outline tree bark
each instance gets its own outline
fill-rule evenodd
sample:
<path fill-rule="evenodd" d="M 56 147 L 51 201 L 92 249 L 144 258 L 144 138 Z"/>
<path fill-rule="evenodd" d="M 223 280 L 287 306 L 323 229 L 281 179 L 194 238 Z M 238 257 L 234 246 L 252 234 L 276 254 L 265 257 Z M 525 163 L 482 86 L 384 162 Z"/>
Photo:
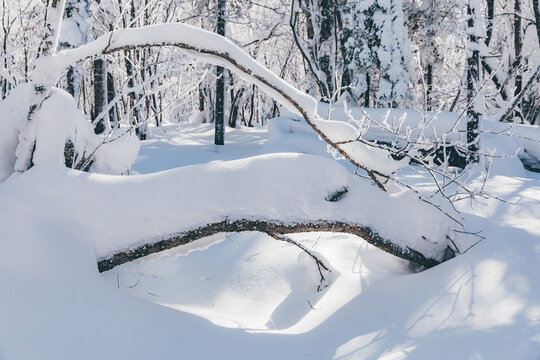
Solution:
<path fill-rule="evenodd" d="M 225 131 L 224 127 L 225 119 L 225 78 L 226 74 L 224 68 L 220 66 L 216 66 L 216 85 L 215 130 L 215 145 L 224 145 L 224 139 Z M 218 0 L 217 32 L 220 36 L 225 36 L 225 22 L 226 0 Z"/>
<path fill-rule="evenodd" d="M 93 86 L 94 92 L 94 105 L 92 111 L 92 123 L 94 123 L 94 131 L 97 135 L 103 133 L 106 129 L 106 123 L 108 120 L 108 116 L 106 115 L 102 118 L 95 124 L 95 120 L 105 107 L 107 103 L 107 98 L 106 65 L 104 60 L 100 58 L 93 61 L 93 78 L 94 82 Z"/>
<path fill-rule="evenodd" d="M 535 25 L 537 33 L 537 39 L 539 47 L 540 47 L 540 1 L 538 0 L 532 0 L 534 16 L 535 16 Z"/>
<path fill-rule="evenodd" d="M 98 271 L 104 272 L 124 263 L 158 252 L 186 244 L 201 238 L 224 232 L 234 232 L 259 231 L 281 240 L 280 235 L 302 232 L 335 232 L 348 233 L 361 237 L 369 243 L 388 253 L 421 265 L 428 268 L 438 265 L 440 261 L 426 257 L 410 248 L 403 248 L 380 236 L 369 227 L 348 223 L 328 221 L 297 223 L 289 225 L 278 222 L 259 220 L 250 220 L 243 219 L 234 221 L 225 220 L 220 222 L 209 224 L 157 242 L 145 244 L 135 249 L 123 251 L 98 261 Z"/>
<path fill-rule="evenodd" d="M 107 73 L 106 86 L 107 92 L 107 102 L 109 103 L 113 102 L 116 95 L 114 83 L 114 79 L 112 73 L 108 72 Z M 115 127 L 118 122 L 118 118 L 117 107 L 116 103 L 109 111 L 109 122 L 111 127 Z"/>
<path fill-rule="evenodd" d="M 481 101 L 482 96 L 480 87 L 481 81 L 480 53 L 479 46 L 480 39 L 477 34 L 477 28 L 479 25 L 480 14 L 477 13 L 480 7 L 476 0 L 469 0 L 467 7 L 468 20 L 467 25 L 468 34 L 467 65 L 467 98 L 468 102 L 467 113 L 467 145 L 469 152 L 467 155 L 467 161 L 470 163 L 475 163 L 479 161 L 479 153 L 480 146 L 479 142 L 480 138 L 480 122 L 483 116 L 483 111 Z"/>
<path fill-rule="evenodd" d="M 486 37 L 485 42 L 486 46 L 489 46 L 492 37 L 493 31 L 494 22 L 494 18 L 495 0 L 488 0 L 486 1 L 487 11 L 487 22 Z"/>
<path fill-rule="evenodd" d="M 514 5 L 514 11 L 516 15 L 514 15 L 514 41 L 515 63 L 514 67 L 516 72 L 514 94 L 512 95 L 517 96 L 521 92 L 522 88 L 522 76 L 521 72 L 520 65 L 522 58 L 523 37 L 522 34 L 522 20 L 520 15 L 521 13 L 521 0 L 515 0 Z M 521 118 L 521 112 L 517 110 L 513 116 Z"/>
<path fill-rule="evenodd" d="M 431 63 L 427 65 L 426 82 L 426 103 L 427 111 L 431 111 L 432 109 L 432 105 L 433 79 L 433 66 Z"/>
<path fill-rule="evenodd" d="M 327 46 L 326 50 L 321 51 L 317 60 L 325 76 L 325 83 L 327 90 L 326 99 L 324 96 L 321 100 L 325 102 L 330 102 L 336 89 L 334 78 L 334 73 L 335 67 L 333 63 L 333 55 L 336 51 L 335 45 L 332 40 L 334 39 L 334 32 L 336 5 L 334 0 L 319 0 L 318 7 L 320 10 L 319 18 L 320 34 L 320 38 L 313 40 L 319 43 L 319 47 Z M 312 19 L 312 21 L 317 21 L 317 19 Z"/>
<path fill-rule="evenodd" d="M 371 79 L 369 73 L 366 73 L 366 89 L 364 93 L 364 106 L 365 108 L 369 108 L 370 106 L 370 97 Z"/>

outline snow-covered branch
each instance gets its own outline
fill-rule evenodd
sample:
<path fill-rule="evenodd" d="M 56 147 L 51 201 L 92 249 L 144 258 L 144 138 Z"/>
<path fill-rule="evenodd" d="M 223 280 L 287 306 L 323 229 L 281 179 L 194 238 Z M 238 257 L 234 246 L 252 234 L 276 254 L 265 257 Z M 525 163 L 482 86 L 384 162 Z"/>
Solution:
<path fill-rule="evenodd" d="M 334 149 L 358 168 L 365 170 L 373 182 L 381 189 L 385 191 L 384 183 L 390 179 L 390 173 L 386 172 L 387 168 L 378 168 L 378 161 L 371 161 L 369 166 L 362 162 L 366 160 L 351 155 L 346 148 L 335 143 L 341 139 L 344 130 L 341 125 L 321 119 L 316 113 L 317 103 L 312 97 L 298 90 L 256 61 L 232 42 L 223 37 L 207 31 L 184 24 L 162 24 L 137 28 L 124 29 L 111 32 L 102 36 L 96 40 L 78 48 L 61 51 L 51 56 L 38 59 L 31 79 L 35 86 L 46 89 L 51 87 L 68 67 L 89 58 L 124 50 L 150 46 L 173 46 L 182 50 L 201 61 L 227 68 L 243 79 L 258 86 L 270 96 L 281 102 L 290 109 L 300 113 L 309 125 Z"/>

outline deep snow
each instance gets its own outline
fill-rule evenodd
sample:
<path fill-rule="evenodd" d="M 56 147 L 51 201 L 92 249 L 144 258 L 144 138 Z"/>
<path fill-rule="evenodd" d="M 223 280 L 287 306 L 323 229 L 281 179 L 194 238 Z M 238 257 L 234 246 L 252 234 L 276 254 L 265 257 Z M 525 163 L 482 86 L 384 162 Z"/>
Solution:
<path fill-rule="evenodd" d="M 537 359 L 540 355 L 540 245 L 540 175 L 520 169 L 493 177 L 487 184 L 489 191 L 509 202 L 490 199 L 471 204 L 466 202 L 458 203 L 469 230 L 481 230 L 486 239 L 454 259 L 421 273 L 411 273 L 404 262 L 375 248 L 356 237 L 337 234 L 298 234 L 293 237 L 315 251 L 332 267 L 331 284 L 322 292 L 316 293 L 316 268 L 299 249 L 257 233 L 220 235 L 193 243 L 188 251 L 181 248 L 122 266 L 102 275 L 97 272 L 96 258 L 135 238 L 141 240 L 175 230 L 162 228 L 190 215 L 203 221 L 222 211 L 226 196 L 217 205 L 193 198 L 182 202 L 182 196 L 202 196 L 204 189 L 226 194 L 234 184 L 234 195 L 251 188 L 242 201 L 269 201 L 278 214 L 282 206 L 328 211 L 328 206 L 366 211 L 388 231 L 401 230 L 404 234 L 426 228 L 427 221 L 411 228 L 401 225 L 406 217 L 416 218 L 410 209 L 393 208 L 390 203 L 376 204 L 383 198 L 371 185 L 349 176 L 342 166 L 325 156 L 269 154 L 282 148 L 290 152 L 319 152 L 325 148 L 312 135 L 283 123 L 276 129 L 288 129 L 283 136 L 250 129 L 228 131 L 237 142 L 218 149 L 202 141 L 210 129 L 205 125 L 187 125 L 179 130 L 170 128 L 157 139 L 145 142 L 133 169 L 143 174 L 187 164 L 191 166 L 148 175 L 123 177 L 81 173 L 59 167 L 38 166 L 0 185 L 0 359 L 181 359 L 378 359 Z M 330 205 L 313 197 L 347 182 L 354 190 L 338 203 Z M 381 198 L 356 200 L 354 189 Z M 427 188 L 422 178 L 410 173 L 403 175 Z M 212 180 L 224 175 L 228 179 L 212 189 Z M 272 172 L 276 178 L 260 184 Z M 149 160 L 154 156 L 160 159 L 159 166 Z M 302 159 L 298 168 L 292 159 Z M 322 167 L 313 170 L 310 161 Z M 304 195 L 293 194 L 300 187 Z"/>

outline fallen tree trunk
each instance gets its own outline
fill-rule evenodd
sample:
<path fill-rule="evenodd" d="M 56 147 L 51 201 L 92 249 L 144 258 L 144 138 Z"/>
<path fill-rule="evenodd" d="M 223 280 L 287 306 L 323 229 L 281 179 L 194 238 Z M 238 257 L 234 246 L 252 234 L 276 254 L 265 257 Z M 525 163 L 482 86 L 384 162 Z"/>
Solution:
<path fill-rule="evenodd" d="M 215 34 L 182 24 L 163 24 L 145 27 L 117 30 L 104 35 L 92 42 L 75 49 L 65 50 L 37 60 L 31 79 L 32 85 L 43 89 L 43 94 L 47 93 L 67 68 L 83 60 L 120 51 L 130 50 L 150 46 L 173 46 L 198 59 L 214 65 L 226 67 L 242 78 L 258 86 L 269 95 L 301 114 L 309 126 L 327 143 L 358 169 L 364 169 L 371 179 L 381 190 L 386 191 L 385 184 L 392 179 L 391 175 L 400 166 L 382 166 L 382 170 L 378 170 L 380 163 L 372 159 L 374 152 L 369 151 L 363 158 L 350 155 L 344 147 L 351 145 L 338 142 L 346 132 L 345 140 L 356 137 L 355 128 L 343 122 L 325 121 L 316 114 L 317 102 L 310 96 L 296 89 L 256 61 L 230 41 Z M 123 250 L 109 259 L 104 259 L 99 262 L 101 271 L 152 253 L 170 248 L 219 232 L 260 231 L 271 235 L 307 231 L 327 231 L 351 233 L 362 237 L 369 242 L 387 252 L 422 265 L 428 267 L 438 264 L 437 260 L 431 259 L 413 250 L 382 238 L 370 228 L 353 224 L 324 221 L 290 225 L 274 222 L 238 220 L 210 224 L 181 235 L 155 243 L 145 245 L 131 251 Z M 23 171 L 33 163 L 33 152 L 16 150 L 17 162 L 25 165 L 18 170 Z M 74 167 L 81 170 L 86 169 L 100 144 L 83 161 L 79 161 Z M 420 197 L 422 201 L 430 205 L 460 225 L 459 221 L 429 201 Z M 25 148 L 35 148 L 31 144 L 35 137 L 29 137 Z M 369 150 L 374 150 L 379 157 L 381 149 L 371 146 Z M 363 154 L 364 149 L 353 148 L 354 152 Z M 40 149 L 40 144 L 34 141 L 36 152 Z M 31 115 L 25 125 L 31 125 Z M 368 145 L 359 142 L 360 147 Z M 36 112 L 41 104 L 36 104 Z M 380 160 L 387 160 L 384 156 Z"/>
<path fill-rule="evenodd" d="M 157 242 L 145 244 L 134 249 L 120 252 L 98 261 L 98 271 L 104 272 L 124 263 L 138 259 L 148 255 L 189 243 L 196 240 L 222 232 L 235 232 L 256 231 L 264 233 L 279 240 L 284 239 L 279 235 L 304 232 L 336 232 L 352 234 L 360 237 L 369 243 L 388 253 L 421 265 L 428 268 L 438 265 L 440 261 L 426 257 L 413 249 L 401 247 L 381 237 L 369 227 L 350 223 L 327 221 L 323 221 L 288 224 L 271 221 L 241 219 L 233 221 L 227 220 L 209 224 Z"/>

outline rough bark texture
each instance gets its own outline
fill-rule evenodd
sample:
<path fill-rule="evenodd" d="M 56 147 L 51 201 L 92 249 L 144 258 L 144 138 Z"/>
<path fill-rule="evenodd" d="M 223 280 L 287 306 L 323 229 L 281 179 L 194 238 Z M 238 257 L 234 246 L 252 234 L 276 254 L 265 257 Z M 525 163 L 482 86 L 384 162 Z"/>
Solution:
<path fill-rule="evenodd" d="M 538 0 L 532 0 L 534 16 L 535 16 L 535 25 L 537 33 L 537 39 L 539 47 L 540 47 L 540 1 Z"/>
<path fill-rule="evenodd" d="M 433 82 L 433 67 L 432 63 L 427 65 L 426 80 L 426 107 L 427 111 L 432 111 L 432 102 Z"/>
<path fill-rule="evenodd" d="M 226 74 L 224 68 L 220 66 L 216 66 L 216 98 L 215 105 L 216 103 L 215 112 L 215 145 L 224 145 L 224 139 L 225 131 L 224 127 L 225 119 L 225 78 Z M 218 0 L 217 33 L 223 37 L 225 34 L 225 22 L 226 0 Z"/>
<path fill-rule="evenodd" d="M 96 134 L 100 134 L 104 132 L 106 128 L 105 124 L 106 120 L 105 117 L 101 118 L 96 124 L 95 120 L 97 117 L 103 110 L 107 104 L 106 95 L 107 91 L 106 76 L 106 65 L 103 59 L 97 59 L 93 61 L 93 78 L 94 82 L 93 86 L 94 90 L 94 102 L 92 112 L 92 121 L 94 124 L 94 131 Z"/>
<path fill-rule="evenodd" d="M 515 0 L 514 7 L 514 11 L 516 15 L 514 15 L 514 47 L 515 57 L 514 66 L 516 73 L 514 92 L 513 96 L 518 96 L 522 89 L 522 76 L 521 72 L 520 65 L 522 58 L 523 37 L 522 32 L 522 20 L 520 15 L 522 10 L 521 9 L 521 0 Z M 515 114 L 516 117 L 522 118 L 521 111 L 517 111 Z"/>
<path fill-rule="evenodd" d="M 480 62 L 479 39 L 475 32 L 475 27 L 478 26 L 477 21 L 479 14 L 474 13 L 480 8 L 471 4 L 473 0 L 469 0 L 467 8 L 467 13 L 469 17 L 467 26 L 469 31 L 468 38 L 467 71 L 467 98 L 469 105 L 467 109 L 467 141 L 469 153 L 467 158 L 469 163 L 479 161 L 479 154 L 480 122 L 483 116 L 478 101 L 481 96 L 480 91 L 481 73 Z"/>
<path fill-rule="evenodd" d="M 434 259 L 427 258 L 418 252 L 411 249 L 401 247 L 382 237 L 368 227 L 349 223 L 326 221 L 296 223 L 291 225 L 278 222 L 258 220 L 248 220 L 244 219 L 234 221 L 226 220 L 208 225 L 152 243 L 142 245 L 134 249 L 120 252 L 98 261 L 98 268 L 101 273 L 124 263 L 158 252 L 186 244 L 201 238 L 224 232 L 233 232 L 256 231 L 265 233 L 282 241 L 279 235 L 303 232 L 337 232 L 353 234 L 363 238 L 364 240 L 386 252 L 421 265 L 427 268 L 437 265 L 441 262 Z"/>

